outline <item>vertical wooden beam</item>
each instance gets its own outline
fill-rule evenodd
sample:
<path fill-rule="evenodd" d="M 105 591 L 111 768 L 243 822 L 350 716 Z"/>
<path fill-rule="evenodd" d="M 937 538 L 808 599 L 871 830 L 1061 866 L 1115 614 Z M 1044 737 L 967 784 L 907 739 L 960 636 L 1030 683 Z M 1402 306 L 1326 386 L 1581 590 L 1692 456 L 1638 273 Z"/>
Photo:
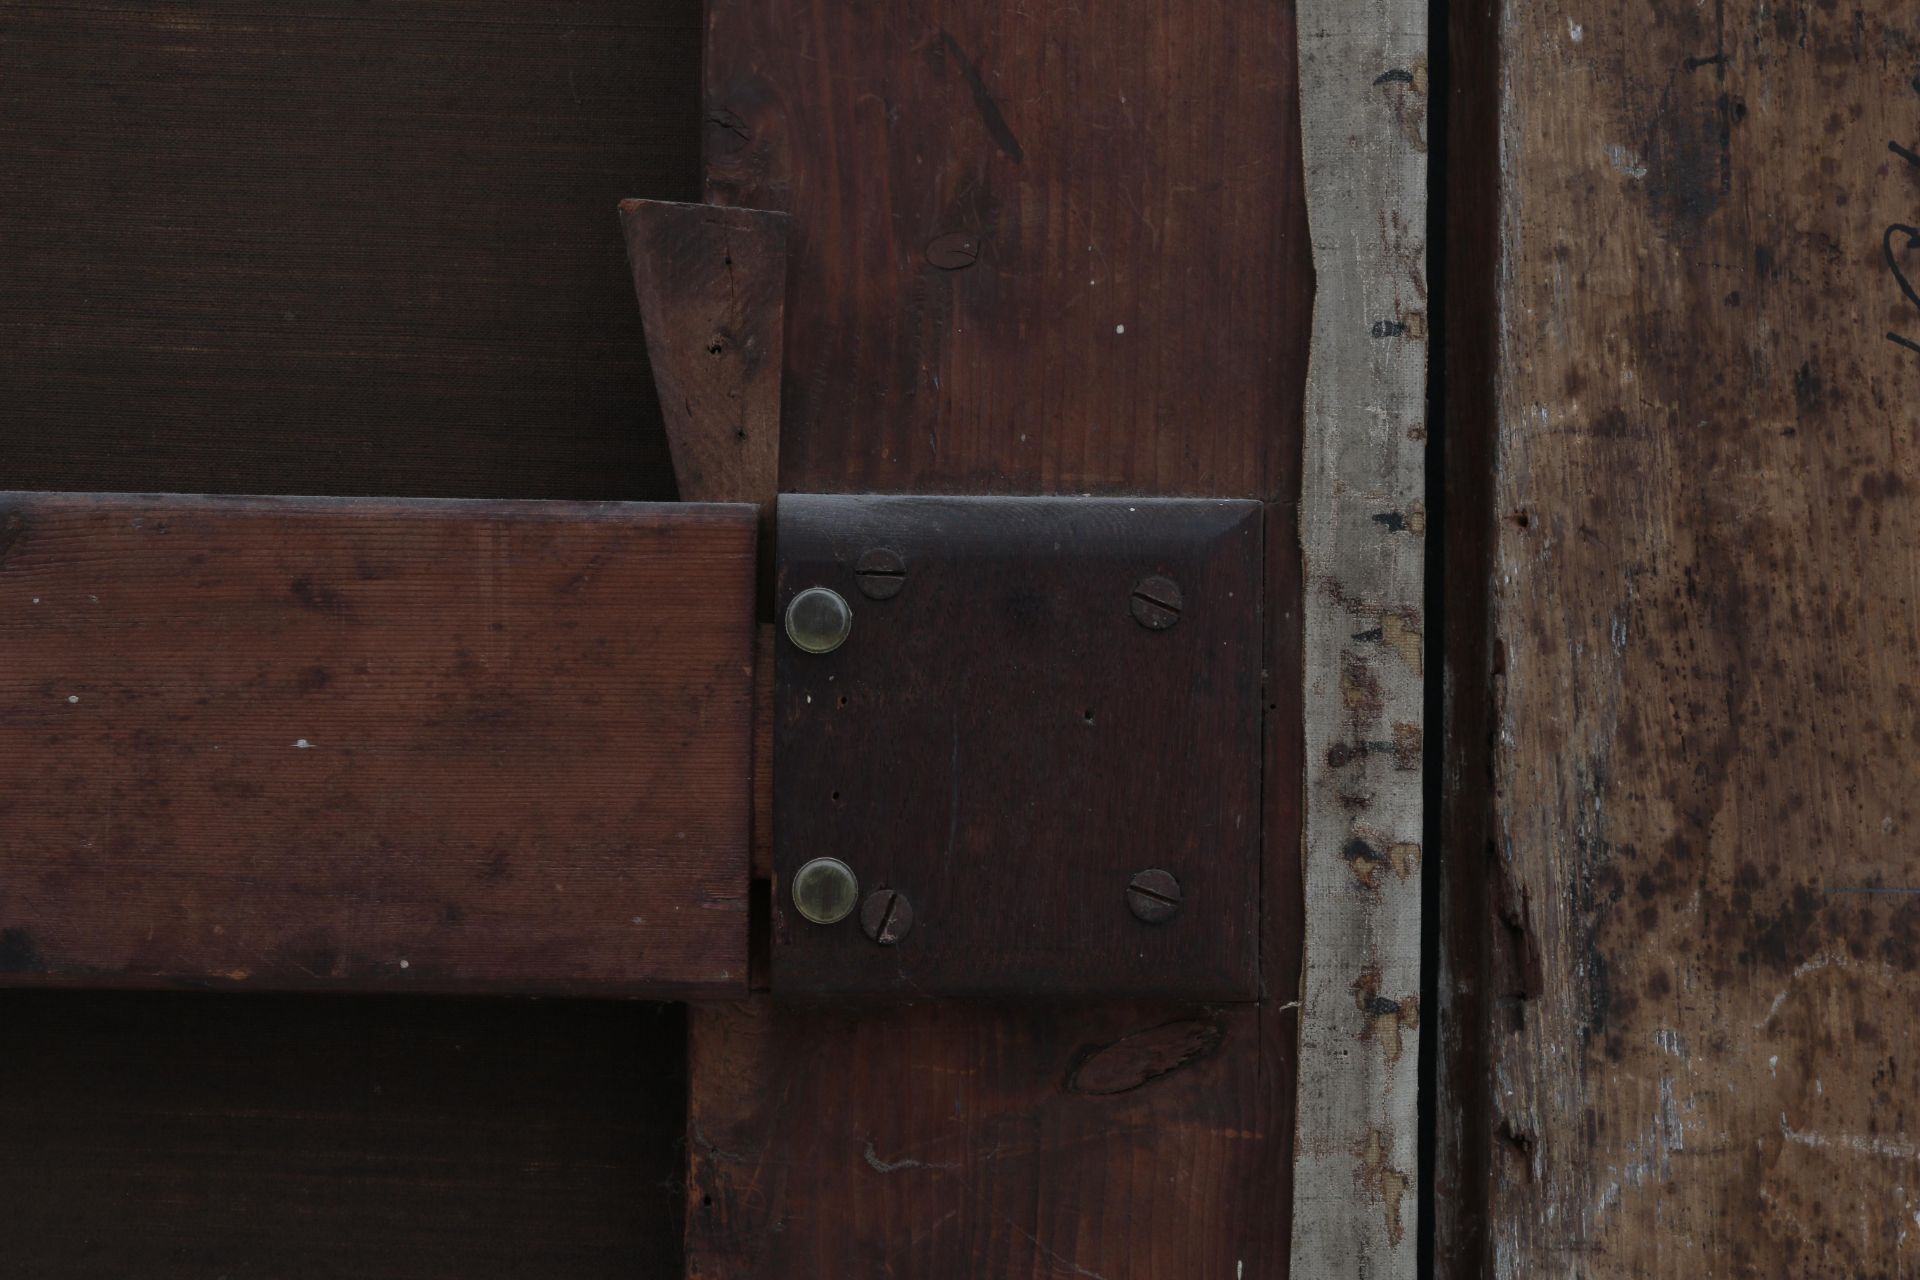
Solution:
<path fill-rule="evenodd" d="M 781 488 L 796 491 L 1123 493 L 1258 497 L 1270 503 L 1261 1004 L 1222 1009 L 1153 1001 L 1042 1008 L 936 1002 L 861 1011 L 756 1003 L 694 1010 L 689 1273 L 709 1280 L 895 1274 L 942 1280 L 987 1276 L 1272 1277 L 1288 1272 L 1300 911 L 1299 557 L 1295 539 L 1305 358 L 1312 279 L 1301 194 L 1291 10 L 1228 0 L 1157 0 L 1099 11 L 998 0 L 947 0 L 927 10 L 879 4 L 780 5 L 710 0 L 708 191 L 717 202 L 789 209 L 795 215 Z"/>
<path fill-rule="evenodd" d="M 1422 809 L 1425 386 L 1427 318 L 1425 269 L 1426 5 L 1418 0 L 1306 0 L 1300 5 L 1302 126 L 1307 198 L 1317 284 L 1308 388 L 1301 536 L 1305 561 L 1307 814 L 1304 857 L 1307 905 L 1293 1267 L 1302 1276 L 1411 1275 L 1415 1253 Z"/>
<path fill-rule="evenodd" d="M 1920 855 L 1914 839 L 1920 454 L 1913 431 L 1920 372 L 1920 158 L 1920 15 L 1907 0 L 1814 4 L 1548 0 L 1499 10 L 1501 193 L 1487 217 L 1498 229 L 1492 628 L 1494 912 L 1479 929 L 1517 949 L 1523 979 L 1481 1003 L 1493 1079 L 1490 1262 L 1469 1275 L 1894 1276 L 1920 1267 L 1920 1126 L 1912 1079 L 1920 1043 Z"/>

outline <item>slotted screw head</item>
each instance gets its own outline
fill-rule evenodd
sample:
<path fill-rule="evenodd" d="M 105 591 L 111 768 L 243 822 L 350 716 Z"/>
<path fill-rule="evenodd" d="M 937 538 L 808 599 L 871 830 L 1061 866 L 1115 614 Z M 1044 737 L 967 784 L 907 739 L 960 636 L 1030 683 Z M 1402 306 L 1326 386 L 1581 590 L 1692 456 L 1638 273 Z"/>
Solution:
<path fill-rule="evenodd" d="M 868 896 L 861 908 L 861 924 L 868 937 L 880 945 L 895 945 L 910 931 L 913 921 L 913 913 L 911 905 L 905 896 L 893 889 L 882 889 Z"/>
<path fill-rule="evenodd" d="M 850 607 L 845 599 L 832 589 L 811 586 L 794 596 L 785 613 L 785 629 L 791 641 L 803 651 L 814 654 L 829 653 L 841 646 L 850 632 L 852 619 Z"/>
<path fill-rule="evenodd" d="M 850 867 L 838 859 L 824 857 L 811 860 L 802 866 L 794 876 L 791 892 L 795 908 L 806 919 L 816 924 L 829 925 L 840 922 L 853 912 L 858 900 L 858 882 Z"/>
<path fill-rule="evenodd" d="M 1181 591 L 1171 579 L 1159 574 L 1141 578 L 1134 586 L 1130 598 L 1131 612 L 1138 623 L 1151 630 L 1165 630 L 1175 625 L 1180 619 L 1183 603 Z"/>
<path fill-rule="evenodd" d="M 905 563 L 900 554 L 889 548 L 874 548 L 863 553 L 856 564 L 855 575 L 860 591 L 869 598 L 877 600 L 889 599 L 899 594 L 905 584 Z"/>
<path fill-rule="evenodd" d="M 1182 891 L 1177 879 L 1170 873 L 1161 869 L 1148 869 L 1136 873 L 1129 882 L 1126 896 L 1129 907 L 1135 916 L 1145 923 L 1156 924 L 1165 922 L 1178 913 L 1182 902 Z"/>

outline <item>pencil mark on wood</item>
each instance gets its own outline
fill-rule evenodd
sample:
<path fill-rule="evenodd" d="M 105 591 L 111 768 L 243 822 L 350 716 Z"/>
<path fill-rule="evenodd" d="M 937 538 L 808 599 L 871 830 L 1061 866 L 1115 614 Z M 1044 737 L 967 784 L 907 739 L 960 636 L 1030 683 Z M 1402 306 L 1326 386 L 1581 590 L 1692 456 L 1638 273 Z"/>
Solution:
<path fill-rule="evenodd" d="M 1901 247 L 1907 251 L 1920 250 L 1920 228 L 1897 223 L 1888 227 L 1883 236 L 1883 252 L 1888 269 L 1902 293 L 1915 310 L 1920 314 L 1920 294 L 1909 279 L 1895 251 L 1895 241 L 1898 236 L 1906 236 L 1906 243 Z M 1890 330 L 1886 335 L 1889 340 L 1909 349 L 1920 351 L 1920 345 Z"/>
<path fill-rule="evenodd" d="M 1006 119 L 1002 110 L 987 87 L 977 64 L 944 29 L 939 36 L 942 48 L 958 62 L 961 74 L 967 85 L 983 124 L 998 147 L 1016 163 L 1024 160 L 1024 151 Z"/>

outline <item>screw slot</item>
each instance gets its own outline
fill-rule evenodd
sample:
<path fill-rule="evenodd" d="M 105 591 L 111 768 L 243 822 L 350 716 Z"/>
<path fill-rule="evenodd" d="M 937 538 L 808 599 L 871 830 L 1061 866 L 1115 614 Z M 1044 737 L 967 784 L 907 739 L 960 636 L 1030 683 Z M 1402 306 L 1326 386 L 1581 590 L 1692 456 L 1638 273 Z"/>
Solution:
<path fill-rule="evenodd" d="M 1183 608 L 1183 597 L 1178 585 L 1165 576 L 1155 575 L 1141 578 L 1134 586 L 1130 596 L 1130 609 L 1137 623 L 1150 630 L 1165 630 L 1175 625 L 1180 619 Z"/>
<path fill-rule="evenodd" d="M 1158 924 L 1168 921 L 1179 911 L 1183 901 L 1182 889 L 1175 877 L 1165 870 L 1155 868 L 1137 872 L 1130 880 L 1126 895 L 1128 906 L 1136 917 L 1145 923 Z"/>
<path fill-rule="evenodd" d="M 898 595 L 905 585 L 906 568 L 903 556 L 889 548 L 874 548 L 863 553 L 857 562 L 854 570 L 856 581 L 862 593 L 871 599 L 884 600 Z"/>
<path fill-rule="evenodd" d="M 905 896 L 893 889 L 882 889 L 869 896 L 861 906 L 861 924 L 868 937 L 882 946 L 896 945 L 910 930 L 913 922 L 913 911 L 910 903 Z"/>

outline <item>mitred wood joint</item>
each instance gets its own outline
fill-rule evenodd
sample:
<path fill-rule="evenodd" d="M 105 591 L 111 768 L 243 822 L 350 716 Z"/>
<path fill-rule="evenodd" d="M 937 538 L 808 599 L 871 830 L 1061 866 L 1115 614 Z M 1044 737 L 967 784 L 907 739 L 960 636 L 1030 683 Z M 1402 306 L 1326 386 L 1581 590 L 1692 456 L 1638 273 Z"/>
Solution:
<path fill-rule="evenodd" d="M 776 595 L 784 620 L 776 642 L 772 982 L 775 994 L 858 993 L 1250 999 L 1256 995 L 1260 873 L 1262 508 L 1258 502 L 1196 499 L 970 498 L 783 495 L 780 505 Z"/>

